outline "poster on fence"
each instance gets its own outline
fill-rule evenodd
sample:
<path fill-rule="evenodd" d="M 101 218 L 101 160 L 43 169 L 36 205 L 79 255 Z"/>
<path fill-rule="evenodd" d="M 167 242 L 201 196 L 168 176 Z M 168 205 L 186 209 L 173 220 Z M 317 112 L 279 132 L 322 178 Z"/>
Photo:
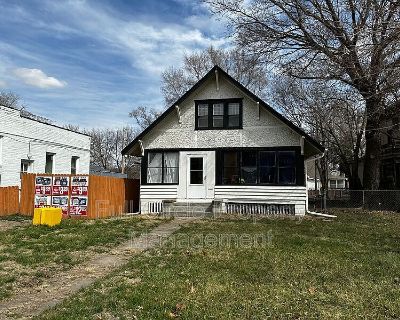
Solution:
<path fill-rule="evenodd" d="M 37 176 L 35 179 L 35 195 L 34 206 L 35 208 L 39 208 L 46 207 L 51 205 L 52 185 L 52 178 L 48 176 Z"/>
<path fill-rule="evenodd" d="M 71 176 L 71 188 L 70 207 L 70 211 L 69 211 L 71 215 L 87 215 L 88 198 L 89 176 Z"/>
<path fill-rule="evenodd" d="M 62 214 L 64 215 L 68 215 L 69 195 L 70 191 L 69 186 L 69 177 L 67 176 L 54 176 L 53 178 L 52 193 L 52 206 L 54 207 L 58 207 L 62 209 Z"/>

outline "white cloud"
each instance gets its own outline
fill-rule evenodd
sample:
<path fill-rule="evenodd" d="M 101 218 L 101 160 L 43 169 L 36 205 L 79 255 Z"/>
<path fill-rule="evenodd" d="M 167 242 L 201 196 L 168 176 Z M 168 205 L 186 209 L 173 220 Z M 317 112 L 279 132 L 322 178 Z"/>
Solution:
<path fill-rule="evenodd" d="M 139 16 L 135 19 L 120 14 L 110 8 L 106 9 L 98 5 L 84 1 L 76 1 L 72 0 L 67 2 L 46 2 L 51 12 L 63 17 L 65 23 L 68 23 L 68 29 L 64 28 L 64 32 L 74 32 L 96 40 L 105 44 L 105 47 L 112 48 L 118 53 L 127 57 L 134 67 L 138 68 L 157 76 L 168 66 L 181 64 L 183 55 L 199 49 L 203 49 L 211 45 L 218 47 L 225 46 L 230 40 L 225 36 L 209 36 L 204 33 L 205 21 L 211 22 L 211 18 L 204 16 L 204 23 L 196 25 L 195 17 L 186 21 L 184 19 L 177 23 L 166 22 L 155 19 L 150 21 Z M 47 26 L 52 29 L 53 25 Z"/>
<path fill-rule="evenodd" d="M 53 77 L 46 75 L 41 69 L 18 68 L 14 70 L 15 76 L 20 79 L 26 84 L 37 87 L 42 88 L 61 88 L 66 86 L 68 84 L 64 81 L 61 81 Z"/>
<path fill-rule="evenodd" d="M 5 88 L 7 85 L 6 81 L 2 80 L 0 80 L 0 88 Z"/>

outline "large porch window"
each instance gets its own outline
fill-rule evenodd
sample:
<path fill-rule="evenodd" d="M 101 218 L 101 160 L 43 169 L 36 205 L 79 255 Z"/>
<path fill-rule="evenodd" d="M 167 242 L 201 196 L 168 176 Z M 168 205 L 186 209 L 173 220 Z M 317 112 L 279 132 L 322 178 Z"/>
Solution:
<path fill-rule="evenodd" d="M 297 178 L 298 157 L 296 151 L 292 150 L 230 150 L 228 151 L 221 151 L 220 155 L 221 159 L 221 178 L 216 180 L 223 184 L 247 184 L 251 185 L 256 184 L 287 185 L 301 185 L 304 183 Z"/>
<path fill-rule="evenodd" d="M 147 183 L 152 184 L 177 184 L 179 180 L 179 152 L 149 152 L 147 159 Z"/>

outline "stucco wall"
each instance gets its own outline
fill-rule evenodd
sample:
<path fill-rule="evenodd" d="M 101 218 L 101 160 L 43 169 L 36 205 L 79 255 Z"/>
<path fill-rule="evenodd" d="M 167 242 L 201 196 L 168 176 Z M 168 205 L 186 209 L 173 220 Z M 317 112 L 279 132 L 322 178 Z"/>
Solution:
<path fill-rule="evenodd" d="M 178 119 L 177 112 L 172 112 L 146 135 L 142 139 L 143 145 L 145 149 L 166 148 L 203 148 L 226 147 L 263 147 L 286 146 L 300 146 L 300 136 L 295 132 L 273 116 L 262 107 L 260 119 L 258 119 L 258 108 L 257 104 L 246 96 L 237 88 L 227 80 L 223 78 L 219 80 L 220 84 L 218 92 L 215 79 L 211 78 L 204 85 L 189 96 L 183 104 L 179 106 L 181 114 L 181 124 L 178 123 Z M 243 98 L 243 129 L 237 130 L 195 130 L 195 105 L 194 100 L 209 99 L 218 99 L 221 98 Z"/>
<path fill-rule="evenodd" d="M 46 160 L 46 152 L 55 153 L 54 158 L 53 173 L 71 173 L 71 156 L 79 157 L 77 173 L 89 174 L 90 152 L 90 137 L 57 127 L 45 124 L 29 119 L 21 117 L 19 111 L 0 106 L 0 164 L 1 186 L 20 185 L 20 173 L 21 159 L 28 159 L 28 153 L 33 162 L 31 166 L 30 172 L 37 173 L 44 173 Z"/>

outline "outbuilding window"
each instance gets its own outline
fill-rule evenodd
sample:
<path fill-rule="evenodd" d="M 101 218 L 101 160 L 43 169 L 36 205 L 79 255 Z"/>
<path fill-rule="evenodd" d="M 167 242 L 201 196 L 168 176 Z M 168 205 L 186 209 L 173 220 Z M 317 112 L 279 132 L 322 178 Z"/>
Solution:
<path fill-rule="evenodd" d="M 223 129 L 242 129 L 242 99 L 220 99 L 218 100 L 206 100 L 196 101 L 195 108 L 196 106 L 195 121 L 196 121 L 195 126 L 196 130 Z"/>

